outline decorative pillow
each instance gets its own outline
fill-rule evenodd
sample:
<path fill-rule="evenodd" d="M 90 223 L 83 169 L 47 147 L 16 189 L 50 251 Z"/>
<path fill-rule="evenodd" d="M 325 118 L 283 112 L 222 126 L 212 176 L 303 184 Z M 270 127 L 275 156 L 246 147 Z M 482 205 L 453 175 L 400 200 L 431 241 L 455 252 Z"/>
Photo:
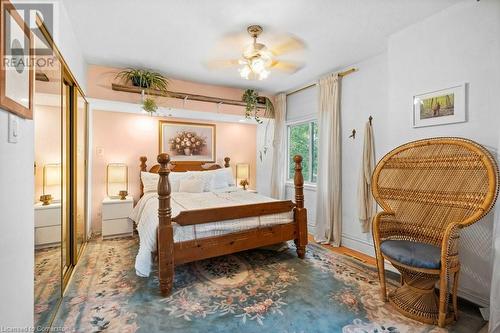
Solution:
<path fill-rule="evenodd" d="M 219 169 L 217 170 L 227 182 L 228 186 L 235 186 L 235 180 L 233 176 L 233 172 L 231 167 L 227 168 L 225 168 Z"/>
<path fill-rule="evenodd" d="M 188 172 L 170 172 L 169 176 L 169 180 L 171 187 L 171 192 L 179 192 L 180 180 L 184 179 L 189 177 L 187 173 Z"/>
<path fill-rule="evenodd" d="M 214 173 L 213 173 L 209 171 L 188 171 L 186 173 L 190 179 L 195 179 L 199 180 L 203 182 L 203 190 L 207 192 L 211 191 L 212 187 L 212 181 L 214 177 Z"/>
<path fill-rule="evenodd" d="M 205 182 L 201 179 L 199 179 L 191 177 L 192 178 L 185 178 L 180 180 L 179 183 L 179 192 L 196 193 L 200 193 L 204 192 Z"/>
<path fill-rule="evenodd" d="M 159 174 L 141 171 L 141 178 L 144 190 L 144 193 L 151 192 L 156 192 L 157 190 L 159 179 Z"/>
<path fill-rule="evenodd" d="M 151 192 L 157 192 L 157 190 L 159 179 L 159 174 L 156 173 L 144 172 L 141 171 L 141 178 L 143 185 L 144 189 L 144 193 Z M 188 176 L 186 172 L 170 172 L 169 176 L 169 180 L 171 187 L 171 192 L 179 192 L 179 181 L 184 178 L 187 178 Z"/>
<path fill-rule="evenodd" d="M 223 169 L 217 169 L 215 170 L 205 171 L 213 175 L 211 186 L 211 190 L 226 188 L 229 186 L 226 175 L 227 174 L 221 170 Z"/>

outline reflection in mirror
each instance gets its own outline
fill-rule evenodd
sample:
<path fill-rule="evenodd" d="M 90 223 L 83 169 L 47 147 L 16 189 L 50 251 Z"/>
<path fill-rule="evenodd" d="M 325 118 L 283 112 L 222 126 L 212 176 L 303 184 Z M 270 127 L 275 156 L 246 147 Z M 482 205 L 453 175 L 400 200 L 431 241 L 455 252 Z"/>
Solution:
<path fill-rule="evenodd" d="M 61 65 L 56 57 L 47 55 L 36 57 L 38 66 L 35 70 L 34 113 L 35 148 L 35 188 L 34 207 L 35 233 L 34 302 L 34 327 L 48 327 L 54 315 L 61 297 L 61 207 L 63 199 L 62 194 L 62 166 L 61 125 L 62 121 L 61 94 Z"/>
<path fill-rule="evenodd" d="M 86 201 L 85 199 L 87 186 L 85 164 L 86 166 L 86 150 L 87 118 L 87 102 L 77 89 L 76 94 L 76 106 L 77 104 L 75 120 L 76 122 L 75 126 L 76 130 L 75 147 L 76 154 L 75 167 L 75 191 L 74 195 L 75 199 L 76 219 L 75 224 L 76 255 L 79 256 L 85 243 L 85 234 L 86 236 L 85 223 Z"/>

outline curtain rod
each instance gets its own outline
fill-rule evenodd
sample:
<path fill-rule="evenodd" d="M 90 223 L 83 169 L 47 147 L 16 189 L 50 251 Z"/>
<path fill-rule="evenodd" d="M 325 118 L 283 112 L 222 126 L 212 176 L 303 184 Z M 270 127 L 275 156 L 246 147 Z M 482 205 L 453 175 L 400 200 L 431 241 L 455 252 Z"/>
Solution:
<path fill-rule="evenodd" d="M 315 86 L 319 84 L 317 83 L 313 83 L 296 89 L 286 93 L 286 96 L 288 96 L 306 89 Z M 345 71 L 341 72 L 338 73 L 339 76 L 342 77 L 346 76 L 354 72 L 358 71 L 358 69 L 353 67 Z"/>

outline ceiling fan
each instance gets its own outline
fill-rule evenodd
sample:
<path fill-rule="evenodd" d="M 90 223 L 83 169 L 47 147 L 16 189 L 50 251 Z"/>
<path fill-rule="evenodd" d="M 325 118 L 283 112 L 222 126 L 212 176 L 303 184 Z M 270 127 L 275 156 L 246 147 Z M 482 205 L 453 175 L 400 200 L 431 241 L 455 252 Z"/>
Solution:
<path fill-rule="evenodd" d="M 263 32 L 263 28 L 259 25 L 252 25 L 247 28 L 248 34 L 252 37 L 253 42 L 245 47 L 239 59 L 223 60 L 216 60 L 209 62 L 209 68 L 215 69 L 227 67 L 234 67 L 238 66 L 238 72 L 242 78 L 250 80 L 262 80 L 268 77 L 272 69 L 283 71 L 289 73 L 293 73 L 302 68 L 301 64 L 288 61 L 277 60 L 278 56 L 300 50 L 305 48 L 303 42 L 294 37 L 288 36 L 284 42 L 272 48 L 267 47 L 265 44 L 257 42 L 259 35 Z"/>

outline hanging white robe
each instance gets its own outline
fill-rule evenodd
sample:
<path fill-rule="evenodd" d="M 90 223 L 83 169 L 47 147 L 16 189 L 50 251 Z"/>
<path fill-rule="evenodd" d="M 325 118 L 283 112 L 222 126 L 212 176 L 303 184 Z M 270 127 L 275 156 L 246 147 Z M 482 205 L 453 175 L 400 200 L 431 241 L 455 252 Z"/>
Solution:
<path fill-rule="evenodd" d="M 374 142 L 373 137 L 373 132 L 371 124 L 368 121 L 365 126 L 363 151 L 362 156 L 362 163 L 360 169 L 360 176 L 358 186 L 358 217 L 362 225 L 362 232 L 369 232 L 370 228 L 371 220 L 376 211 L 376 204 L 371 192 L 371 179 L 375 164 Z"/>

